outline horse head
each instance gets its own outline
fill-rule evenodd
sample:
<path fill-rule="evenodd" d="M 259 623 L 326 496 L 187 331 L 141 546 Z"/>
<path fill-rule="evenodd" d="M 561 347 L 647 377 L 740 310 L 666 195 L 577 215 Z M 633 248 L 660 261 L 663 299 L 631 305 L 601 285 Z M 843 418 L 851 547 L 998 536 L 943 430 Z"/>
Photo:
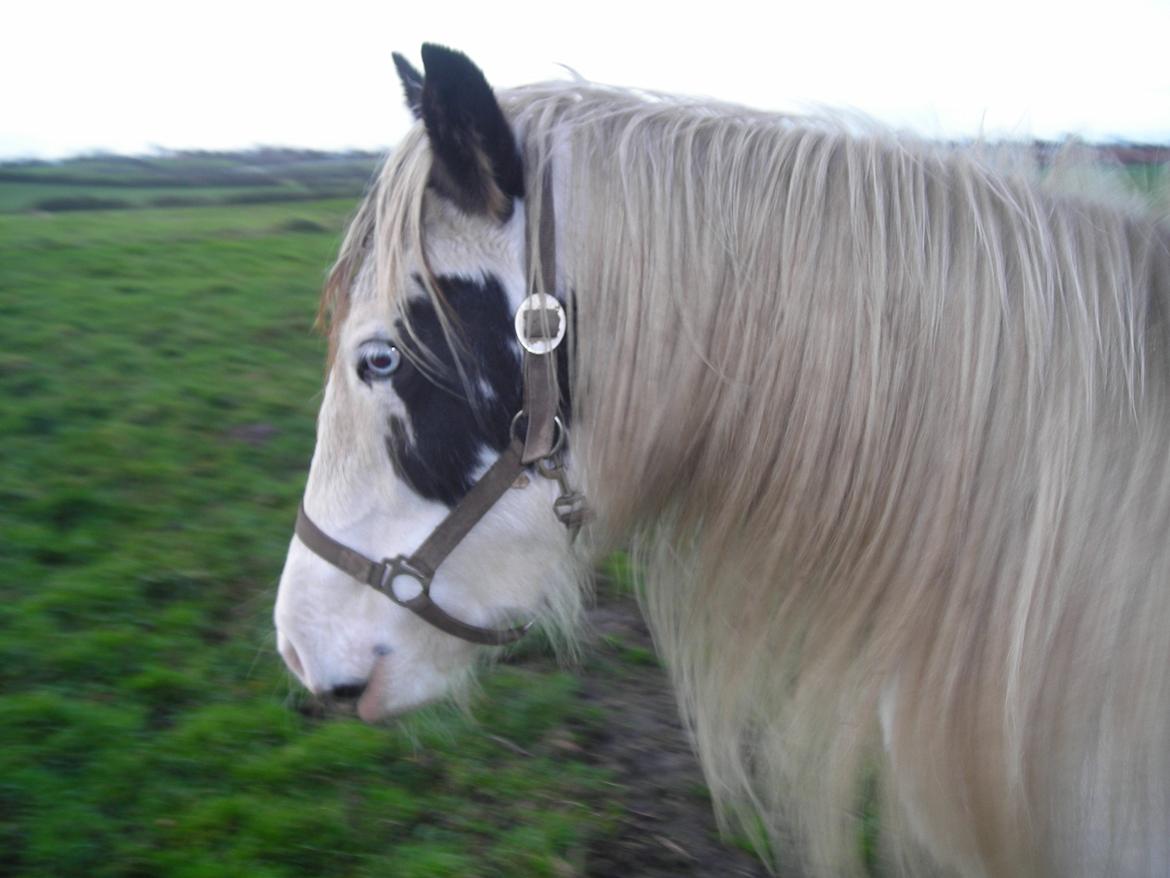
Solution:
<path fill-rule="evenodd" d="M 574 615 L 577 605 L 573 558 L 566 530 L 553 511 L 565 481 L 564 423 L 557 417 L 566 367 L 565 350 L 550 355 L 548 343 L 530 355 L 520 346 L 525 329 L 514 317 L 531 292 L 525 170 L 513 129 L 480 70 L 460 53 L 428 44 L 423 50 L 425 76 L 396 54 L 395 60 L 416 125 L 390 159 L 356 219 L 330 282 L 325 305 L 331 312 L 330 361 L 300 520 L 283 569 L 275 611 L 279 651 L 300 681 L 314 693 L 355 698 L 365 720 L 398 713 L 456 691 L 488 644 L 508 642 L 524 630 L 507 626 Z M 553 310 L 530 312 L 560 322 L 549 341 L 560 341 L 567 323 L 563 310 L 544 296 Z M 548 422 L 543 448 L 524 429 L 538 418 Z M 544 397 L 541 414 L 522 413 L 532 394 Z"/>

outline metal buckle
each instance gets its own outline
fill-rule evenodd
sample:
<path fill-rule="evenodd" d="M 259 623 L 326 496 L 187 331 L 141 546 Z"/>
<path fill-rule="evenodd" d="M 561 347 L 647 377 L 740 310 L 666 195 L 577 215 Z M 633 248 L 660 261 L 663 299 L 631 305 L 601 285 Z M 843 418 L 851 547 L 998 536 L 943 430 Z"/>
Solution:
<path fill-rule="evenodd" d="M 410 557 L 399 555 L 391 559 L 383 559 L 382 570 L 377 589 L 397 604 L 408 608 L 421 597 L 429 597 L 429 590 L 433 576 L 425 573 L 416 566 Z M 396 592 L 395 579 L 406 578 L 414 581 L 418 587 L 417 593 L 403 598 Z"/>

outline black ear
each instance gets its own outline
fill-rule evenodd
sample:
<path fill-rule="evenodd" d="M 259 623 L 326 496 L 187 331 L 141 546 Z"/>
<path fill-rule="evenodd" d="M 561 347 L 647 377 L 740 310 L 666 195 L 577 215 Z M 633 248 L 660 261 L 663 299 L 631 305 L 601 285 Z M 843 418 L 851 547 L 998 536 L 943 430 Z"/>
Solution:
<path fill-rule="evenodd" d="M 394 52 L 392 57 L 401 81 L 407 105 L 416 119 L 422 118 L 422 93 L 424 81 L 423 75 L 401 54 Z"/>
<path fill-rule="evenodd" d="M 425 74 L 422 90 L 422 116 L 435 157 L 431 183 L 443 194 L 470 213 L 486 213 L 505 220 L 511 215 L 514 198 L 523 197 L 523 170 L 514 135 L 482 72 L 463 54 L 434 44 L 423 44 L 422 51 Z"/>

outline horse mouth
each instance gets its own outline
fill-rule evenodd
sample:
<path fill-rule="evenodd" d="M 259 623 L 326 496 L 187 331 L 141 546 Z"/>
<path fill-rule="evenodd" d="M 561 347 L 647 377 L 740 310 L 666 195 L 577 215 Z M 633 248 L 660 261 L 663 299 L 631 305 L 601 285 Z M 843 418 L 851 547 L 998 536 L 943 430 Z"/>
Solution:
<path fill-rule="evenodd" d="M 446 687 L 416 688 L 393 685 L 391 665 L 386 656 L 380 656 L 374 664 L 364 690 L 354 705 L 357 716 L 366 724 L 375 724 L 406 715 L 426 706 L 442 701 L 447 692 Z"/>
<path fill-rule="evenodd" d="M 385 697 L 387 690 L 387 657 L 384 653 L 377 657 L 362 693 L 356 704 L 356 711 L 358 716 L 363 722 L 371 724 L 388 717 L 393 713 L 385 703 Z"/>

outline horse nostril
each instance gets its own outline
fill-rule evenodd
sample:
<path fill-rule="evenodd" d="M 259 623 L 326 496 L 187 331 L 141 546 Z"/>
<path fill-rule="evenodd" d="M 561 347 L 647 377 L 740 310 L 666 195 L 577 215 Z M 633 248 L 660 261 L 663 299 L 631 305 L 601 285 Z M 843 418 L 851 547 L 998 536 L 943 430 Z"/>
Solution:
<path fill-rule="evenodd" d="M 366 681 L 358 683 L 351 683 L 334 686 L 331 691 L 331 695 L 336 699 L 346 701 L 359 699 L 366 689 Z"/>

